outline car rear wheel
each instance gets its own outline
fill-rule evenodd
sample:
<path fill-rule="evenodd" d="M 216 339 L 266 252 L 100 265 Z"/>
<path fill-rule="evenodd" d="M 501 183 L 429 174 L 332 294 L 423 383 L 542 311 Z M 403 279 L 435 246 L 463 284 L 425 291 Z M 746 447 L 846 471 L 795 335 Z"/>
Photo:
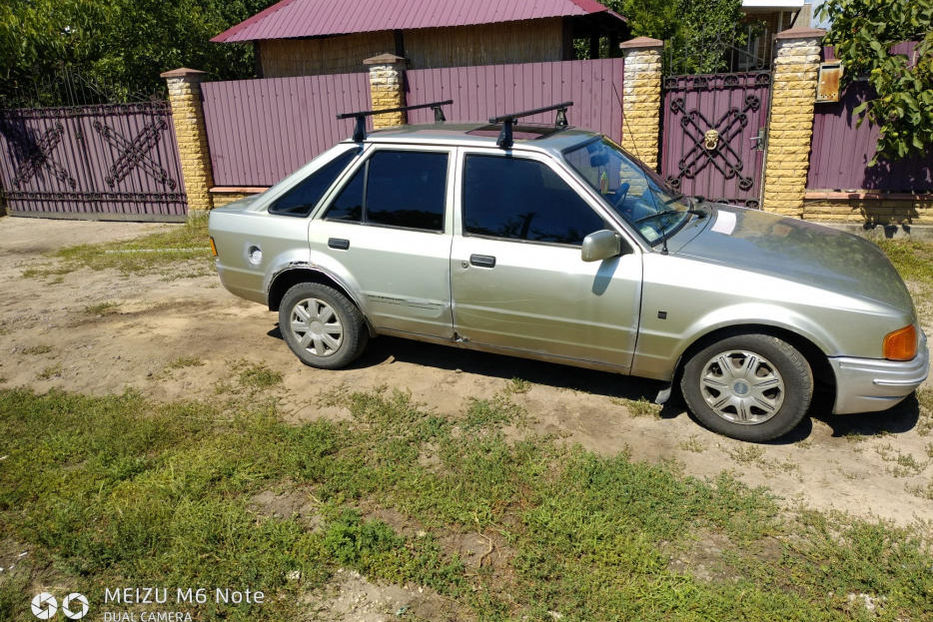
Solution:
<path fill-rule="evenodd" d="M 337 369 L 347 366 L 360 355 L 365 348 L 369 336 L 360 310 L 340 292 L 329 286 L 317 283 L 299 283 L 290 288 L 283 297 L 279 309 L 279 328 L 286 342 L 299 359 L 311 366 L 329 369 Z"/>
<path fill-rule="evenodd" d="M 734 438 L 750 441 L 767 441 L 781 436 L 796 427 L 807 412 L 813 392 L 812 371 L 804 356 L 790 344 L 773 336 L 752 334 L 730 337 L 709 346 L 693 355 L 686 363 L 681 381 L 681 390 L 689 408 L 699 421 L 712 430 Z"/>

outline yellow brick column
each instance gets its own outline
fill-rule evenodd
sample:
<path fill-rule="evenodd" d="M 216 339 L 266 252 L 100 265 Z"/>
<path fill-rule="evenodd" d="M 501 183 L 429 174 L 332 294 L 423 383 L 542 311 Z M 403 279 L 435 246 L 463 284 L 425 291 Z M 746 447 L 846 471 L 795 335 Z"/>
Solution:
<path fill-rule="evenodd" d="M 796 28 L 776 34 L 776 47 L 764 177 L 763 210 L 802 218 L 808 168 L 814 115 L 814 109 L 822 40 L 826 32 L 820 29 Z"/>
<path fill-rule="evenodd" d="M 365 59 L 362 63 L 368 67 L 369 73 L 372 110 L 391 109 L 406 106 L 403 78 L 407 59 L 388 53 Z M 403 111 L 390 113 L 380 114 L 373 116 L 373 128 L 377 129 L 403 125 L 407 123 L 407 114 Z"/>
<path fill-rule="evenodd" d="M 653 169 L 658 169 L 658 146 L 661 100 L 662 58 L 663 41 L 646 37 L 639 37 L 619 44 L 623 51 L 624 65 L 622 104 L 623 112 L 622 146 Z"/>
<path fill-rule="evenodd" d="M 182 173 L 187 197 L 189 217 L 204 213 L 213 208 L 212 200 L 209 190 L 213 185 L 213 177 L 203 112 L 200 82 L 205 74 L 201 71 L 185 68 L 181 68 L 160 74 L 167 82 L 174 127 L 180 155 Z"/>

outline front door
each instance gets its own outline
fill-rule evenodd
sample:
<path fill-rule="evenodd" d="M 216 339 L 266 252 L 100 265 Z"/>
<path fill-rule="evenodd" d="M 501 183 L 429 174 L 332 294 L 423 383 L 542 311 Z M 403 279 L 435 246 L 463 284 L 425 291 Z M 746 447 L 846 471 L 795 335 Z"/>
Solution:
<path fill-rule="evenodd" d="M 394 147 L 376 149 L 362 162 L 326 208 L 319 220 L 310 229 L 310 243 L 313 250 L 322 250 L 342 263 L 347 272 L 353 275 L 363 295 L 366 315 L 377 330 L 451 339 L 453 334 L 450 307 L 449 262 L 452 224 L 447 210 L 449 153 L 446 149 L 410 149 Z"/>
<path fill-rule="evenodd" d="M 540 155 L 519 156 L 492 150 L 464 152 L 459 196 L 459 209 L 451 255 L 451 282 L 455 331 L 460 339 L 478 345 L 575 363 L 595 363 L 625 371 L 630 370 L 638 321 L 641 263 L 639 251 L 630 248 L 621 256 L 593 263 L 582 262 L 580 246 L 585 235 L 608 227 L 574 179 Z"/>

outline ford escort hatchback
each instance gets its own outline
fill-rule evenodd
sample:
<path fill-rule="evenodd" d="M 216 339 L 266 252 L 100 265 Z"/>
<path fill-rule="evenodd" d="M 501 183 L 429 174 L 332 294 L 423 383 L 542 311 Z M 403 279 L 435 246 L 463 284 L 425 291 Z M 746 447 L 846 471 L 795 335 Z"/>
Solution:
<path fill-rule="evenodd" d="M 279 312 L 279 329 L 292 351 L 307 365 L 332 369 L 350 365 L 375 335 L 391 335 L 656 379 L 678 385 L 692 414 L 710 429 L 741 440 L 762 441 L 786 434 L 804 418 L 818 383 L 834 393 L 834 414 L 887 410 L 922 384 L 928 373 L 928 350 L 909 293 L 893 266 L 874 244 L 853 235 L 803 221 L 723 204 L 699 202 L 671 191 L 656 174 L 604 136 L 565 125 L 565 103 L 554 126 L 516 123 L 525 113 L 509 114 L 486 123 L 407 126 L 364 134 L 360 112 L 354 139 L 341 142 L 262 194 L 210 212 L 209 228 L 221 281 L 230 292 Z"/>

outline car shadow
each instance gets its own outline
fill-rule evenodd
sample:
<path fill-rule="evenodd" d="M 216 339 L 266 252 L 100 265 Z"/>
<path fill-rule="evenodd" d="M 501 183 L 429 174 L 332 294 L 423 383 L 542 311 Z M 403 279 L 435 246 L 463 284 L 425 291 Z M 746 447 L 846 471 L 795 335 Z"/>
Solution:
<path fill-rule="evenodd" d="M 896 434 L 908 432 L 917 425 L 920 415 L 920 407 L 915 393 L 907 397 L 904 401 L 885 411 L 872 413 L 837 415 L 825 414 L 815 415 L 815 418 L 827 424 L 832 430 L 832 437 L 839 437 L 856 435 L 863 436 L 871 436 L 881 434 Z M 822 413 L 828 413 L 832 409 L 825 409 Z"/>
<path fill-rule="evenodd" d="M 384 336 L 380 336 L 370 342 L 364 354 L 347 369 L 362 369 L 377 366 L 391 359 L 408 363 L 453 371 L 455 370 L 505 379 L 519 378 L 534 383 L 606 396 L 634 400 L 643 399 L 653 402 L 659 391 L 666 387 L 664 382 L 569 366 Z M 817 392 L 807 413 L 799 425 L 783 436 L 763 443 L 771 445 L 787 445 L 806 440 L 813 433 L 813 418 L 831 427 L 833 437 L 856 435 L 871 436 L 886 433 L 904 433 L 914 428 L 919 420 L 919 404 L 915 395 L 910 396 L 898 405 L 884 412 L 847 415 L 831 415 L 833 401 L 831 393 Z M 688 410 L 679 391 L 675 389 L 659 413 L 661 419 L 674 419 L 686 413 L 696 424 L 702 426 Z M 276 339 L 284 340 L 277 326 L 266 334 Z"/>
<path fill-rule="evenodd" d="M 519 378 L 537 384 L 632 400 L 645 399 L 653 402 L 659 391 L 665 386 L 662 382 L 558 364 L 408 340 L 394 337 L 381 336 L 370 341 L 365 353 L 347 369 L 359 369 L 377 366 L 392 358 L 397 361 L 447 370 L 455 370 L 505 379 Z M 282 340 L 281 330 L 277 327 L 266 334 L 271 337 Z M 671 418 L 680 413 L 670 412 L 667 416 Z M 665 417 L 665 407 L 660 416 Z"/>

